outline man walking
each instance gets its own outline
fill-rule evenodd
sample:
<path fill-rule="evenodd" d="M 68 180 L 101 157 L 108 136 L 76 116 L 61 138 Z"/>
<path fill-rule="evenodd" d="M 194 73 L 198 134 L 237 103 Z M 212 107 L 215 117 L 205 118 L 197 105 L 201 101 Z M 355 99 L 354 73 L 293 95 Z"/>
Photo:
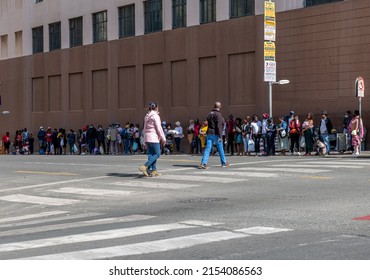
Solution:
<path fill-rule="evenodd" d="M 327 154 L 330 154 L 330 147 L 329 134 L 330 134 L 333 127 L 331 120 L 327 117 L 327 111 L 323 111 L 322 113 L 322 117 L 320 123 L 319 131 L 321 142 L 322 140 L 325 144 L 327 152 Z"/>
<path fill-rule="evenodd" d="M 222 167 L 229 167 L 230 165 L 226 160 L 225 153 L 224 153 L 222 137 L 222 132 L 224 124 L 224 120 L 220 111 L 221 109 L 221 102 L 216 102 L 213 109 L 209 114 L 207 118 L 208 123 L 208 127 L 206 139 L 206 146 L 201 162 L 200 169 L 207 169 L 207 165 L 213 144 L 216 144 L 220 158 Z"/>

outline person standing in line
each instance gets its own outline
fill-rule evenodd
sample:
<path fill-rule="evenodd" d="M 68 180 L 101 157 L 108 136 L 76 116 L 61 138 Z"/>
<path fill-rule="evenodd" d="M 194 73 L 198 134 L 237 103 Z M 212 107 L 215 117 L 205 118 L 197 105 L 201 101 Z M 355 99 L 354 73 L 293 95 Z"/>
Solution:
<path fill-rule="evenodd" d="M 275 143 L 276 131 L 276 127 L 273 122 L 272 118 L 269 118 L 267 121 L 267 125 L 266 130 L 267 148 L 263 155 L 265 156 L 269 156 L 271 155 L 275 156 Z"/>
<path fill-rule="evenodd" d="M 363 126 L 362 121 L 359 116 L 359 111 L 355 109 L 353 117 L 348 127 L 350 134 L 351 132 L 352 140 L 352 145 L 354 150 L 353 154 L 354 156 L 358 156 L 359 154 L 359 148 L 361 144 L 361 139 L 363 136 Z"/>
<path fill-rule="evenodd" d="M 180 154 L 181 142 L 181 140 L 184 136 L 183 131 L 183 127 L 182 129 L 181 124 L 178 120 L 176 123 L 175 121 L 175 128 L 174 130 L 176 131 L 174 135 L 174 138 L 176 149 L 177 154 Z"/>
<path fill-rule="evenodd" d="M 6 133 L 2 138 L 3 143 L 4 147 L 4 154 L 9 154 L 10 152 L 10 147 L 11 143 L 10 138 L 10 134 L 11 133 L 7 132 Z"/>
<path fill-rule="evenodd" d="M 157 171 L 156 163 L 161 154 L 161 143 L 163 147 L 166 143 L 166 139 L 163 130 L 161 126 L 161 120 L 159 114 L 159 106 L 154 102 L 149 102 L 149 110 L 144 119 L 144 141 L 146 146 L 148 157 L 147 162 L 143 165 L 138 168 L 146 177 L 153 176 L 158 176 L 162 175 Z"/>
<path fill-rule="evenodd" d="M 281 153 L 281 155 L 285 156 L 286 154 L 286 150 L 288 150 L 289 149 L 288 136 L 287 130 L 288 126 L 284 119 L 284 116 L 280 116 L 279 118 L 280 124 L 278 125 L 276 131 L 277 129 L 278 134 L 279 142 Z"/>
<path fill-rule="evenodd" d="M 194 128 L 194 141 L 193 139 L 194 145 L 193 150 L 194 154 L 199 154 L 200 152 L 200 133 L 201 125 L 199 121 L 199 119 L 195 119 Z"/>
<path fill-rule="evenodd" d="M 256 115 L 255 114 L 252 118 L 251 127 L 252 131 L 251 138 L 253 139 L 255 147 L 255 155 L 258 156 L 260 152 L 260 143 L 262 127 L 262 123 L 258 120 L 258 116 Z"/>
<path fill-rule="evenodd" d="M 290 150 L 291 154 L 293 154 L 300 155 L 299 150 L 299 139 L 301 124 L 299 120 L 298 115 L 294 114 L 293 115 L 293 119 L 289 122 L 289 126 L 290 132 L 289 130 L 290 142 Z M 294 150 L 294 148 L 296 145 L 296 150 Z"/>
<path fill-rule="evenodd" d="M 232 157 L 234 154 L 234 135 L 233 128 L 234 130 L 235 121 L 233 115 L 231 115 L 230 114 L 229 119 L 226 124 L 227 132 L 227 151 Z"/>
<path fill-rule="evenodd" d="M 331 120 L 326 116 L 328 115 L 327 111 L 323 111 L 322 113 L 322 117 L 320 123 L 319 131 L 321 142 L 322 140 L 325 144 L 328 156 L 329 154 L 330 156 L 330 145 L 329 134 L 330 134 L 333 127 Z"/>
<path fill-rule="evenodd" d="M 248 149 L 248 143 L 250 139 L 251 135 L 251 130 L 250 117 L 249 115 L 244 119 L 244 123 L 242 127 L 242 131 L 244 146 L 244 155 L 249 155 L 250 157 L 250 153 Z"/>
<path fill-rule="evenodd" d="M 230 165 L 226 160 L 226 159 L 223 147 L 222 133 L 224 122 L 224 120 L 220 111 L 221 109 L 221 102 L 216 102 L 213 109 L 209 114 L 207 118 L 208 126 L 207 134 L 206 139 L 206 146 L 201 162 L 200 169 L 207 169 L 207 165 L 212 148 L 214 143 L 216 143 L 221 162 L 221 167 L 229 167 Z"/>
<path fill-rule="evenodd" d="M 314 124 L 313 119 L 313 115 L 312 113 L 308 113 L 307 117 L 302 125 L 302 134 L 304 135 L 306 151 L 305 156 L 310 156 L 312 151 L 313 151 L 313 130 Z"/>

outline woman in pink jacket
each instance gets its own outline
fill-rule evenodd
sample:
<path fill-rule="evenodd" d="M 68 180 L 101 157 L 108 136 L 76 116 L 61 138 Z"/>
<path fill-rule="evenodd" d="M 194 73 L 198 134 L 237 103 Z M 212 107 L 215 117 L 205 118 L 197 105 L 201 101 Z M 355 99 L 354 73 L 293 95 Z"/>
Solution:
<path fill-rule="evenodd" d="M 161 175 L 156 168 L 156 163 L 161 154 L 161 149 L 160 142 L 162 146 L 166 144 L 166 139 L 163 130 L 161 126 L 161 121 L 158 110 L 159 108 L 155 102 L 151 102 L 149 105 L 149 111 L 146 115 L 144 121 L 144 141 L 146 146 L 148 157 L 148 161 L 142 166 L 138 168 L 146 177 L 153 176 L 157 176 Z"/>

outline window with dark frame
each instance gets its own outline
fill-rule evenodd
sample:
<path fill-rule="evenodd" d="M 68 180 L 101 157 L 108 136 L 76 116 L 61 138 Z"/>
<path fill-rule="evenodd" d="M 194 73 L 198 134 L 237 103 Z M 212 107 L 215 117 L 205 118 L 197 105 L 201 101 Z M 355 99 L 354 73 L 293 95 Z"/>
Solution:
<path fill-rule="evenodd" d="M 69 20 L 70 40 L 70 47 L 80 46 L 83 45 L 83 18 L 81 17 L 77 17 L 79 18 L 74 18 Z"/>
<path fill-rule="evenodd" d="M 118 10 L 119 14 L 119 37 L 122 38 L 131 36 L 135 36 L 135 4 L 130 4 L 132 5 L 127 5 L 119 8 Z"/>
<path fill-rule="evenodd" d="M 215 22 L 216 20 L 216 0 L 200 0 L 200 23 L 202 24 L 206 23 Z"/>
<path fill-rule="evenodd" d="M 103 11 L 101 12 L 95 13 L 91 16 L 93 16 L 93 43 L 95 43 L 105 41 L 107 40 L 107 11 Z"/>
<path fill-rule="evenodd" d="M 254 4 L 255 6 L 255 1 L 253 0 L 230 0 L 230 18 L 234 18 L 252 15 L 254 15 L 255 11 L 254 8 L 255 10 Z"/>
<path fill-rule="evenodd" d="M 39 26 L 32 29 L 32 37 L 33 51 L 34 55 L 36 53 L 40 53 L 44 51 L 43 44 L 44 44 L 43 39 L 43 26 Z"/>
<path fill-rule="evenodd" d="M 162 31 L 162 20 L 163 22 L 162 15 L 162 0 L 148 0 L 144 2 L 144 10 L 145 30 L 145 34 L 150 33 L 161 31 Z"/>
<path fill-rule="evenodd" d="M 187 1 L 185 0 L 172 0 L 172 25 L 173 29 L 177 28 L 186 27 L 187 23 Z"/>
<path fill-rule="evenodd" d="M 61 22 L 57 22 L 55 23 L 49 24 L 49 51 L 51 51 L 61 49 Z"/>
<path fill-rule="evenodd" d="M 313 6 L 322 4 L 331 3 L 343 1 L 345 0 L 307 0 L 305 1 L 305 5 L 306 7 L 311 6 Z"/>

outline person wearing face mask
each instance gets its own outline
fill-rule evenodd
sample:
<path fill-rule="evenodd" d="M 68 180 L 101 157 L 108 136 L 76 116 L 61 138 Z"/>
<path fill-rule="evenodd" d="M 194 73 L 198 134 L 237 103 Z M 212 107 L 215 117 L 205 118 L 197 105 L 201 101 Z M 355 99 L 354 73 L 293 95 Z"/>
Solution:
<path fill-rule="evenodd" d="M 103 154 L 106 154 L 105 136 L 105 132 L 101 125 L 98 126 L 97 135 L 97 140 L 99 152 L 102 148 Z"/>
<path fill-rule="evenodd" d="M 347 111 L 344 116 L 343 123 L 343 132 L 344 134 L 348 134 L 348 127 L 350 123 L 352 118 L 351 111 Z"/>

